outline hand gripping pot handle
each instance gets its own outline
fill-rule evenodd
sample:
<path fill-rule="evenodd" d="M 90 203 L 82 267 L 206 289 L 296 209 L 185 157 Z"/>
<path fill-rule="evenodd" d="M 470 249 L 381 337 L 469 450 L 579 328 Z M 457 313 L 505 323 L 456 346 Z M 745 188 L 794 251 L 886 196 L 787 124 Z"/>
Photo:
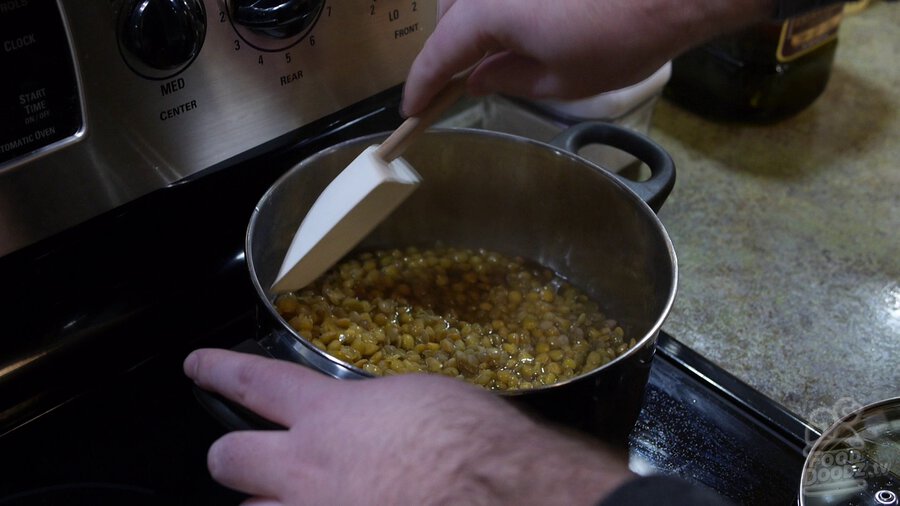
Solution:
<path fill-rule="evenodd" d="M 620 149 L 632 155 L 649 167 L 651 174 L 650 178 L 644 181 L 634 181 L 616 174 L 614 176 L 647 203 L 654 212 L 658 212 L 662 205 L 674 186 L 675 180 L 675 167 L 671 156 L 657 144 L 646 136 L 635 131 L 604 122 L 585 122 L 572 126 L 559 134 L 549 143 L 554 146 L 576 154 L 581 149 L 590 144 L 601 144 Z"/>

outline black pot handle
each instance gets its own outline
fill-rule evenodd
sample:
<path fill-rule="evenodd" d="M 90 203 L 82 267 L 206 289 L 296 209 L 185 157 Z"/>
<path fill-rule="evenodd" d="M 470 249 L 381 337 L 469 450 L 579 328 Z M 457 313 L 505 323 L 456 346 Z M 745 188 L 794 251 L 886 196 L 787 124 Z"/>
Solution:
<path fill-rule="evenodd" d="M 675 178 L 675 165 L 670 155 L 661 147 L 643 134 L 613 124 L 601 122 L 583 122 L 575 125 L 563 131 L 549 142 L 554 146 L 576 154 L 585 145 L 594 144 L 606 145 L 620 149 L 636 157 L 650 168 L 651 174 L 649 179 L 639 182 L 628 179 L 617 174 L 612 174 L 648 204 L 657 213 L 674 186 Z"/>

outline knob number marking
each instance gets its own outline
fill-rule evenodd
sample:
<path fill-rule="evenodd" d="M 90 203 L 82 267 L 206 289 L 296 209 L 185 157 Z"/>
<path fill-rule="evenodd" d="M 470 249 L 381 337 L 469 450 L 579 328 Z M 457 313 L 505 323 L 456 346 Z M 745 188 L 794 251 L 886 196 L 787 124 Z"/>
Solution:
<path fill-rule="evenodd" d="M 400 9 L 391 9 L 388 14 L 389 21 L 394 21 L 400 18 Z M 373 2 L 370 6 L 369 12 L 370 16 L 374 16 L 377 14 L 375 1 L 373 0 Z M 416 1 L 410 2 L 411 12 L 418 12 L 418 6 Z"/>
<path fill-rule="evenodd" d="M 236 14 L 235 9 L 242 9 L 247 6 L 239 3 L 240 0 L 221 0 L 220 4 L 225 6 L 219 12 L 220 22 L 229 22 L 236 34 L 242 42 L 259 51 L 276 53 L 284 51 L 294 46 L 304 40 L 312 37 L 311 32 L 324 12 L 326 16 L 331 16 L 331 7 L 325 5 L 325 1 L 317 2 L 310 2 L 309 11 L 304 15 L 291 20 L 289 24 L 283 19 L 276 18 L 261 20 L 254 18 L 248 21 L 239 18 L 241 11 Z M 263 11 L 255 11 L 251 8 L 249 12 L 254 12 L 258 17 Z M 286 9 L 285 13 L 289 14 L 294 12 Z M 284 2 L 285 6 L 292 2 Z M 236 45 L 235 49 L 240 50 Z"/>
<path fill-rule="evenodd" d="M 415 0 L 409 3 L 409 10 L 401 8 L 395 8 L 387 9 L 387 19 L 389 23 L 398 23 L 406 25 L 401 28 L 397 28 L 393 29 L 394 39 L 399 39 L 413 34 L 419 31 L 421 28 L 418 22 L 404 22 L 405 14 L 415 13 L 418 12 L 418 4 Z M 375 16 L 378 12 L 376 8 L 376 0 L 373 0 L 369 7 L 369 12 L 371 16 Z"/>
<path fill-rule="evenodd" d="M 279 88 L 286 89 L 304 85 L 306 69 L 300 68 L 311 55 L 303 48 L 308 44 L 312 51 L 320 52 L 321 36 L 327 37 L 321 50 L 328 52 L 331 46 L 328 30 L 336 29 L 330 24 L 345 17 L 366 16 L 356 8 L 351 12 L 347 9 L 334 11 L 334 7 L 347 7 L 330 1 L 322 1 L 318 6 L 313 19 L 301 32 L 288 38 L 282 38 L 252 30 L 246 25 L 242 25 L 234 14 L 237 0 L 219 0 L 217 14 L 220 23 L 227 23 L 232 27 L 234 37 L 230 39 L 233 51 L 247 64 L 276 79 Z M 379 6 L 376 0 L 359 7 L 365 8 L 382 29 L 387 28 L 391 38 L 395 40 L 418 34 L 424 29 L 418 18 L 421 11 L 417 1 L 382 1 Z M 324 25 L 318 22 L 327 20 Z"/>

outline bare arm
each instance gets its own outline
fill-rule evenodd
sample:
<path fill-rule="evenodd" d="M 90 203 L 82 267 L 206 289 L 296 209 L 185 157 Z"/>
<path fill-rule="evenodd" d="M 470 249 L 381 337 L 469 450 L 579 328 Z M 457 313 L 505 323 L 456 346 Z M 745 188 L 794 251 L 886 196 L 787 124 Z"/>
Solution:
<path fill-rule="evenodd" d="M 477 64 L 468 81 L 469 92 L 475 95 L 497 92 L 530 98 L 579 98 L 633 84 L 643 79 L 681 52 L 716 36 L 771 17 L 775 11 L 774 0 L 500 0 L 446 0 L 441 3 L 441 17 L 435 30 L 412 65 L 405 88 L 402 107 L 405 114 L 412 115 L 420 111 L 452 76 Z"/>

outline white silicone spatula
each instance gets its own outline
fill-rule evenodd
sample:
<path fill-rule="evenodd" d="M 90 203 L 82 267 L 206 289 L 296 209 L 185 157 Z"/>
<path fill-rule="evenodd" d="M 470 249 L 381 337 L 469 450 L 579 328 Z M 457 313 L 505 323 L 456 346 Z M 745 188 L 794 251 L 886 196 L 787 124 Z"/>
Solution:
<path fill-rule="evenodd" d="M 412 167 L 400 157 L 410 143 L 464 93 L 466 75 L 462 75 L 450 82 L 420 115 L 408 118 L 380 145 L 370 146 L 347 166 L 324 190 L 314 203 L 300 225 L 288 249 L 272 289 L 276 293 L 298 290 L 312 282 L 331 267 L 356 245 L 410 195 L 420 182 L 420 177 Z"/>

